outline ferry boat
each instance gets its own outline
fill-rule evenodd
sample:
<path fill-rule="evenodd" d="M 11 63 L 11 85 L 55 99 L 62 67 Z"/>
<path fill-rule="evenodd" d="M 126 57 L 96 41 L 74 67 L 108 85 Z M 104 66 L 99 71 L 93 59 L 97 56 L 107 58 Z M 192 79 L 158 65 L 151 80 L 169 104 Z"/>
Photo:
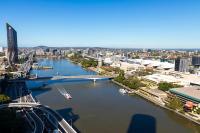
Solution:
<path fill-rule="evenodd" d="M 71 95 L 69 93 L 65 93 L 64 96 L 68 99 L 72 99 Z"/>
<path fill-rule="evenodd" d="M 125 94 L 128 92 L 124 89 L 120 88 L 119 91 L 120 93 Z"/>
<path fill-rule="evenodd" d="M 61 94 L 67 99 L 72 99 L 72 97 L 64 88 L 62 89 L 58 89 Z"/>

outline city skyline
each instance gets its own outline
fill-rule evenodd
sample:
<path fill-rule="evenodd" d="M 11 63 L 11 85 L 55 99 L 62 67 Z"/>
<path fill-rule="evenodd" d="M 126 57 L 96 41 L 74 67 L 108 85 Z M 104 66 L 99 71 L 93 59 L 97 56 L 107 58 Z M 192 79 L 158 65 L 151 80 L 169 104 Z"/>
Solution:
<path fill-rule="evenodd" d="M 27 2 L 23 0 L 17 1 L 8 0 L 6 1 L 1 1 L 0 7 L 2 11 L 0 14 L 1 18 L 0 23 L 0 46 L 6 46 L 6 34 L 5 23 L 7 22 L 14 26 L 18 31 L 18 41 L 19 47 L 44 45 L 56 47 L 93 47 L 126 48 L 200 48 L 199 45 L 200 40 L 198 36 L 200 33 L 199 21 L 200 23 L 200 14 L 198 9 L 200 8 L 200 2 L 193 0 L 174 0 L 176 1 L 169 0 L 165 1 L 157 0 L 141 0 L 143 1 L 135 0 L 134 1 L 128 0 L 121 1 L 119 0 L 115 1 L 111 0 L 105 1 L 99 0 L 95 1 L 87 0 L 82 1 L 78 0 L 61 1 L 57 2 L 54 0 L 44 1 L 46 0 L 31 1 Z"/>
<path fill-rule="evenodd" d="M 81 132 L 90 133 L 168 133 L 200 133 L 200 24 L 200 0 L 0 0 L 0 7 L 0 119 L 0 132 L 13 133 L 51 133 L 77 133 Z"/>

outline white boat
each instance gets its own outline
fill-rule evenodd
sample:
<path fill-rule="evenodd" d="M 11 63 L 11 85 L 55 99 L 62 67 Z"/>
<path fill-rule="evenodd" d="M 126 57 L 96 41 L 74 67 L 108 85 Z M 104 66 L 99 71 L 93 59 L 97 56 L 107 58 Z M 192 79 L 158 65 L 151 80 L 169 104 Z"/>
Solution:
<path fill-rule="evenodd" d="M 64 96 L 68 99 L 72 99 L 71 95 L 69 93 L 65 93 Z"/>
<path fill-rule="evenodd" d="M 124 89 L 120 88 L 119 91 L 120 93 L 125 94 L 128 92 Z"/>
<path fill-rule="evenodd" d="M 61 94 L 66 98 L 68 99 L 72 99 L 72 97 L 64 88 L 62 89 L 58 89 Z"/>

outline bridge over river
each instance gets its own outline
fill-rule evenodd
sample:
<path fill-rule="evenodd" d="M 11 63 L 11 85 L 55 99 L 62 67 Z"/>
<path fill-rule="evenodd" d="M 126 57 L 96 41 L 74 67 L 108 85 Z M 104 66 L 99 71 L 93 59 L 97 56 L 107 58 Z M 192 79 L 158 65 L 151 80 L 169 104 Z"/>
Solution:
<path fill-rule="evenodd" d="M 104 79 L 110 79 L 114 78 L 110 76 L 96 75 L 80 75 L 76 76 L 54 76 L 50 79 L 52 80 L 63 79 L 89 79 L 96 80 L 101 79 L 99 80 Z"/>
<path fill-rule="evenodd" d="M 111 79 L 115 78 L 111 76 L 95 75 L 84 75 L 70 76 L 64 76 L 60 75 L 56 76 L 44 77 L 38 77 L 37 75 L 28 79 L 31 80 L 46 80 L 44 79 L 53 80 L 70 79 L 84 79 L 93 80 L 95 82 L 97 80 L 102 80 Z"/>

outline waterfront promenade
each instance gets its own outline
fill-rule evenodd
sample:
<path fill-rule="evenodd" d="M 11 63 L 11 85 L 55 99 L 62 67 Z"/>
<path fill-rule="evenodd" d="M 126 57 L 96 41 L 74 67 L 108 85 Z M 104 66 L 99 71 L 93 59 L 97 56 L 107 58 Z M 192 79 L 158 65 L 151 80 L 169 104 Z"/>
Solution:
<path fill-rule="evenodd" d="M 161 102 L 157 99 L 156 99 L 153 97 L 148 96 L 144 94 L 139 91 L 133 90 L 126 86 L 114 80 L 112 80 L 112 82 L 122 87 L 127 90 L 127 91 L 133 93 L 131 94 L 135 94 L 138 95 L 147 100 L 155 104 L 156 104 L 156 105 L 168 110 L 173 112 L 180 116 L 193 122 L 196 124 L 200 125 L 200 122 L 194 119 L 190 116 L 186 115 L 175 110 L 171 109 L 163 104 L 163 102 Z"/>

